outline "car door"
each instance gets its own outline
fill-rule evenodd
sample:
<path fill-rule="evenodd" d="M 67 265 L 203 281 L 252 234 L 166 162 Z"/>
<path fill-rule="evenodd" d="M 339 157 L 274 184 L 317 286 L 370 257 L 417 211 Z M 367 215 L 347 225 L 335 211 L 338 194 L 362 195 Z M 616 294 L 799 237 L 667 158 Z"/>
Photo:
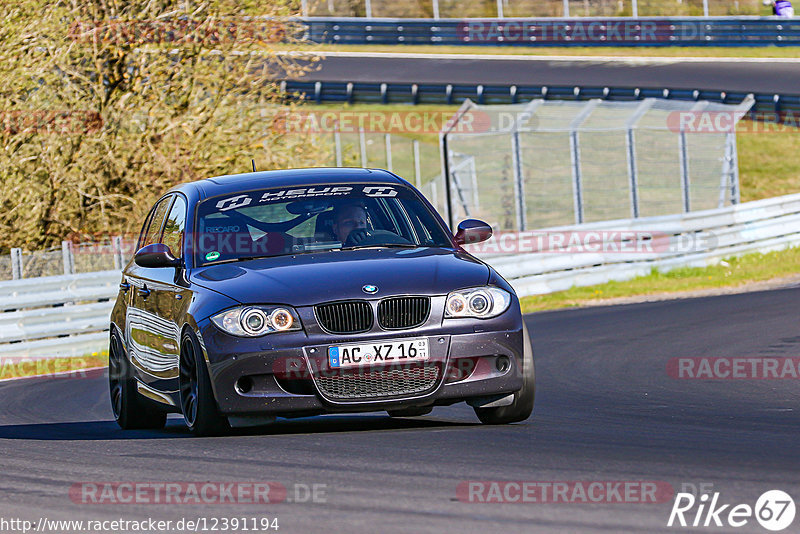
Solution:
<path fill-rule="evenodd" d="M 182 269 L 168 268 L 147 269 L 147 280 L 150 285 L 150 293 L 145 306 L 151 329 L 151 342 L 148 346 L 151 357 L 149 361 L 152 367 L 149 371 L 154 378 L 150 380 L 149 384 L 164 392 L 176 392 L 178 386 L 180 343 L 180 330 L 182 325 L 179 321 L 191 300 L 191 294 Z M 186 225 L 187 203 L 182 195 L 176 194 L 164 223 L 159 242 L 168 245 L 175 257 L 182 260 L 184 231 Z"/>
<path fill-rule="evenodd" d="M 167 288 L 176 271 L 170 268 L 150 268 L 142 267 L 133 262 L 127 272 L 127 280 L 130 285 L 130 303 L 127 314 L 126 327 L 130 360 L 138 372 L 139 379 L 148 384 L 156 384 L 177 374 L 177 362 L 174 356 L 177 352 L 177 347 L 169 349 L 174 335 L 172 324 L 165 322 L 160 311 L 159 293 Z M 139 248 L 161 241 L 164 224 L 177 195 L 168 195 L 160 200 L 153 208 L 148 228 L 138 245 Z"/>

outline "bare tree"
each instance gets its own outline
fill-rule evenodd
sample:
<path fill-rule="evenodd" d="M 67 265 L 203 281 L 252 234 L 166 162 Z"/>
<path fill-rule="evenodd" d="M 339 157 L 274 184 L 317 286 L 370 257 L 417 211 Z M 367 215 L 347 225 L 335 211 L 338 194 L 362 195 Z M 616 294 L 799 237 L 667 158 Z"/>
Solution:
<path fill-rule="evenodd" d="M 70 235 L 82 238 L 136 230 L 143 213 L 161 192 L 179 182 L 247 170 L 252 156 L 261 169 L 318 165 L 325 158 L 318 145 L 269 127 L 278 110 L 297 106 L 280 93 L 276 80 L 279 75 L 298 75 L 313 67 L 316 58 L 280 54 L 274 51 L 274 43 L 296 41 L 302 33 L 288 5 L 247 0 L 17 0 L 0 4 L 0 207 L 0 248 L 18 246 L 39 247 Z"/>

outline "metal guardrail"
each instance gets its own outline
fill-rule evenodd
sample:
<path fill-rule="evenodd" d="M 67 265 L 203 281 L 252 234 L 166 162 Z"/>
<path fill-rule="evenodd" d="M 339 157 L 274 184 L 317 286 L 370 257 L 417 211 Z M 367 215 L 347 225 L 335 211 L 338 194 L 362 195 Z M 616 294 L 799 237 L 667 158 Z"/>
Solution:
<path fill-rule="evenodd" d="M 769 45 L 784 46 L 800 45 L 800 20 L 771 17 L 716 17 L 570 18 L 458 19 L 377 19 L 310 17 L 301 20 L 307 27 L 304 37 L 311 42 L 339 44 L 395 44 L 538 46 L 765 46 Z"/>
<path fill-rule="evenodd" d="M 90 273 L 42 277 L 0 282 L 0 359 L 80 356 L 105 349 L 108 341 L 109 316 L 118 292 L 120 273 L 117 269 Z"/>
<path fill-rule="evenodd" d="M 694 245 L 683 249 L 666 248 L 652 252 L 622 252 L 570 253 L 565 250 L 511 255 L 479 254 L 509 280 L 520 296 L 548 293 L 576 286 L 594 285 L 612 280 L 625 280 L 650 273 L 653 268 L 665 271 L 679 267 L 708 265 L 724 258 L 752 252 L 766 252 L 800 244 L 800 193 L 736 205 L 724 208 L 676 215 L 621 220 L 550 228 L 528 233 L 613 232 L 655 233 L 662 243 L 688 242 Z M 0 282 L 0 354 L 0 358 L 36 358 L 60 356 L 78 356 L 105 349 L 108 339 L 108 321 L 120 276 L 119 270 Z"/>
<path fill-rule="evenodd" d="M 619 251 L 569 253 L 565 250 L 500 256 L 495 254 L 477 254 L 491 264 L 510 282 L 520 296 L 542 294 L 565 290 L 575 286 L 588 286 L 615 280 L 625 280 L 649 274 L 654 267 L 662 272 L 681 267 L 699 267 L 712 264 L 724 258 L 754 252 L 766 252 L 783 249 L 800 244 L 800 193 L 735 205 L 724 208 L 674 215 L 622 220 L 549 228 L 540 232 L 568 236 L 575 233 L 629 232 L 638 236 L 653 234 L 656 240 L 653 252 Z M 529 238 L 537 233 L 531 231 Z"/>
<path fill-rule="evenodd" d="M 656 98 L 691 101 L 705 100 L 729 104 L 739 104 L 751 93 L 684 89 L 586 86 L 519 85 L 388 83 L 297 81 L 281 81 L 281 89 L 284 93 L 317 102 L 443 104 L 460 104 L 469 99 L 479 104 L 516 104 L 534 99 L 557 100 L 585 100 L 598 99 L 614 101 L 629 101 Z M 755 103 L 749 112 L 752 117 L 774 114 L 777 118 L 792 114 L 794 123 L 800 112 L 800 94 L 787 95 L 755 93 Z"/>

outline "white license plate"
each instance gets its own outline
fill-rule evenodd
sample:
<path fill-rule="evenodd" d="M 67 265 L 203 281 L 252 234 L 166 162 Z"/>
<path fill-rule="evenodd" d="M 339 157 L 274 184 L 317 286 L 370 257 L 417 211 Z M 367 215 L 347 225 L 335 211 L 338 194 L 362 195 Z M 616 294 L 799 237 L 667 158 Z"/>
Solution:
<path fill-rule="evenodd" d="M 331 368 L 345 368 L 372 365 L 390 365 L 429 360 L 428 339 L 413 339 L 401 341 L 391 341 L 333 346 L 328 349 L 329 364 Z"/>

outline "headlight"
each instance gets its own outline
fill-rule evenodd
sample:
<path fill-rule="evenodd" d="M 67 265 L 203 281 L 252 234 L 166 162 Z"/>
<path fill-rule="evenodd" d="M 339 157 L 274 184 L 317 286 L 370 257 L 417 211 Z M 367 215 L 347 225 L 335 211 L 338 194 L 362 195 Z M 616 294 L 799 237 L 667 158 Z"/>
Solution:
<path fill-rule="evenodd" d="M 497 316 L 507 310 L 511 302 L 511 295 L 503 289 L 488 287 L 466 289 L 452 292 L 447 297 L 445 308 L 445 318 L 456 318 L 469 317 L 476 318 L 489 318 Z"/>
<path fill-rule="evenodd" d="M 250 306 L 234 308 L 220 313 L 212 317 L 214 324 L 226 332 L 238 336 L 255 337 L 275 332 L 292 331 L 301 330 L 302 326 L 296 312 L 291 308 L 283 306 Z"/>

